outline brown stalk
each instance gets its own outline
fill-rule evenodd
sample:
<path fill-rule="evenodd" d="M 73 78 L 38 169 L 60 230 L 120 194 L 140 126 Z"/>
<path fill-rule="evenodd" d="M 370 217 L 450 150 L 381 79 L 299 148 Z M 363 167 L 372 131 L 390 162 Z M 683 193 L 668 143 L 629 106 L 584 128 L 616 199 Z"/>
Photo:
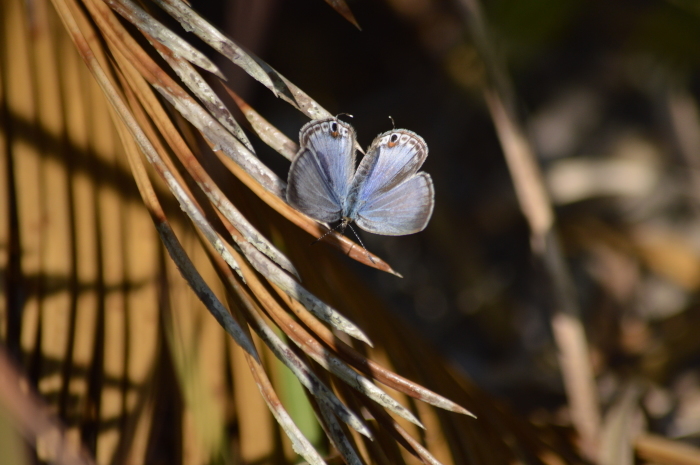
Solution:
<path fill-rule="evenodd" d="M 598 439 L 601 423 L 596 385 L 584 326 L 581 320 L 572 279 L 558 240 L 558 234 L 554 228 L 555 218 L 552 204 L 543 182 L 543 178 L 532 147 L 514 110 L 515 102 L 507 74 L 498 56 L 492 48 L 492 40 L 478 0 L 461 0 L 466 19 L 488 71 L 490 82 L 484 86 L 484 96 L 499 137 L 521 208 L 530 226 L 532 250 L 547 272 L 547 277 L 552 291 L 553 309 L 551 324 L 556 344 L 559 350 L 560 365 L 571 411 L 572 421 L 581 437 L 583 451 L 590 458 L 598 457 Z"/>

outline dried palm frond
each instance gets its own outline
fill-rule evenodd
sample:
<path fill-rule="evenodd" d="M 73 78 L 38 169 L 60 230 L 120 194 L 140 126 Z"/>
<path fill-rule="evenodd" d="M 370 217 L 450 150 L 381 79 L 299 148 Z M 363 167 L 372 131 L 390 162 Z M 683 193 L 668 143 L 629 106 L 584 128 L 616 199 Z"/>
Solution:
<path fill-rule="evenodd" d="M 61 425 L 33 398 L 25 409 L 9 409 L 41 460 L 89 463 L 82 446 L 100 463 L 280 462 L 301 455 L 308 463 L 323 463 L 327 445 L 319 425 L 346 463 L 500 463 L 515 459 L 534 464 L 558 454 L 577 460 L 567 446 L 538 440 L 536 430 L 503 412 L 425 349 L 419 339 L 392 321 L 378 301 L 325 248 L 308 248 L 310 236 L 320 237 L 327 229 L 288 206 L 284 200 L 285 182 L 259 160 L 245 133 L 197 68 L 223 78 L 215 64 L 144 9 L 157 6 L 288 103 L 313 119 L 330 114 L 284 77 L 216 30 L 181 0 L 157 0 L 143 7 L 128 0 L 57 0 L 24 4 L 19 0 L 2 3 L 0 74 L 2 86 L 3 189 L 0 214 L 8 220 L 1 236 L 6 283 L 0 334 L 9 355 L 26 369 L 27 380 L 8 364 L 3 370 L 10 386 L 34 386 L 62 421 Z M 289 159 L 297 146 L 232 93 L 258 137 Z M 345 237 L 329 234 L 326 242 L 355 260 L 392 274 L 392 267 Z M 0 396 L 5 401 L 20 398 L 16 388 Z M 384 366 L 396 366 L 414 382 Z"/>

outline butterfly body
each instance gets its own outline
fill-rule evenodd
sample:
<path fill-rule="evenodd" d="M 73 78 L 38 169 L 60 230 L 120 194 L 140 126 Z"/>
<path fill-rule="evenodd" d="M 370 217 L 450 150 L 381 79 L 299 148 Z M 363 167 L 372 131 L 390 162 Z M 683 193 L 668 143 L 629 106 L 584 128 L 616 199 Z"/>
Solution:
<path fill-rule="evenodd" d="M 431 217 L 434 203 L 434 190 L 431 178 L 427 173 L 418 171 L 427 157 L 428 149 L 423 139 L 412 131 L 397 129 L 378 135 L 359 164 L 355 170 L 355 131 L 350 125 L 335 118 L 308 122 L 300 131 L 300 149 L 291 165 L 288 177 L 287 200 L 289 204 L 318 221 L 331 223 L 341 221 L 341 227 L 353 222 L 366 231 L 383 235 L 404 235 L 419 232 L 425 228 Z"/>

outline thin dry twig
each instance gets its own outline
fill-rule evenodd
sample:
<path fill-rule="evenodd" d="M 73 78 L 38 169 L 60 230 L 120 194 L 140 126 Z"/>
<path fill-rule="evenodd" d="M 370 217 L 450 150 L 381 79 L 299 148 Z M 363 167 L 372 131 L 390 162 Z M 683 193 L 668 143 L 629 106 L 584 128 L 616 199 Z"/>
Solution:
<path fill-rule="evenodd" d="M 487 23 L 477 0 L 460 0 L 476 44 L 489 72 L 490 82 L 484 86 L 484 95 L 501 144 L 518 197 L 518 201 L 530 227 L 532 249 L 546 269 L 551 286 L 554 305 L 551 324 L 560 357 L 560 365 L 571 409 L 572 420 L 582 439 L 583 449 L 590 458 L 598 457 L 598 437 L 601 422 L 595 380 L 589 356 L 588 343 L 578 307 L 574 285 L 564 258 L 554 226 L 554 213 L 534 151 L 523 130 L 514 110 L 515 102 L 507 74 L 498 56 L 493 49 Z"/>

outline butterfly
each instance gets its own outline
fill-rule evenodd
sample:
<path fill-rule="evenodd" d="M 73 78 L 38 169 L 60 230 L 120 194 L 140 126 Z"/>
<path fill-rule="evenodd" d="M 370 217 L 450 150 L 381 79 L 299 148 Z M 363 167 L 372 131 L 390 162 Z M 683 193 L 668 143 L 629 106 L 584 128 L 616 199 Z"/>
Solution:
<path fill-rule="evenodd" d="M 410 130 L 396 129 L 377 135 L 356 170 L 356 135 L 353 127 L 335 117 L 308 122 L 300 129 L 300 148 L 289 169 L 286 197 L 289 204 L 317 221 L 329 223 L 341 221 L 340 227 L 341 231 L 353 221 L 364 230 L 375 234 L 395 236 L 417 233 L 425 229 L 432 215 L 434 204 L 434 189 L 432 179 L 427 173 L 418 171 L 428 156 L 428 148 L 423 138 Z"/>

